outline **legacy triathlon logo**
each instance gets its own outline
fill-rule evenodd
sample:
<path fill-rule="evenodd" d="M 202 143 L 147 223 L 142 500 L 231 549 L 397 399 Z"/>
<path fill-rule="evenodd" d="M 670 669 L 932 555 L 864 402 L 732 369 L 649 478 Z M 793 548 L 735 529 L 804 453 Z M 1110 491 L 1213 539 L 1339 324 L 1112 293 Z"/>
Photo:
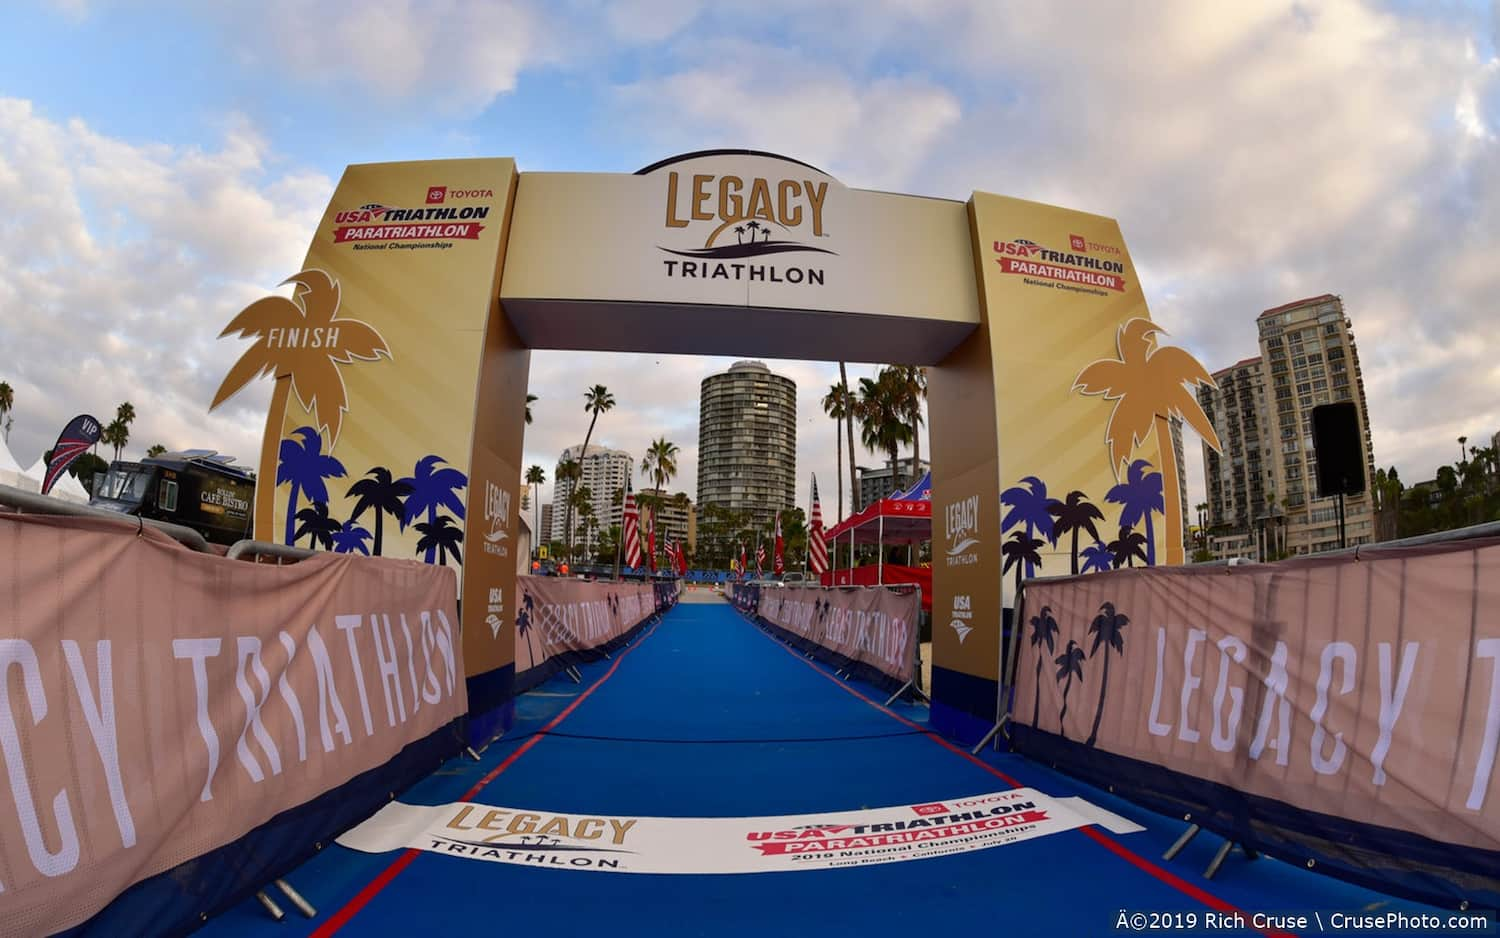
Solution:
<path fill-rule="evenodd" d="M 420 208 L 404 208 L 377 202 L 366 203 L 355 209 L 340 211 L 335 214 L 334 243 L 353 243 L 356 249 L 371 250 L 438 248 L 449 248 L 458 240 L 476 240 L 485 227 L 481 222 L 490 212 L 490 205 L 449 205 L 450 201 L 494 199 L 494 190 L 489 188 L 454 189 L 447 186 L 428 186 L 425 191 L 425 206 Z"/>
<path fill-rule="evenodd" d="M 695 174 L 687 177 L 676 171 L 666 173 L 665 228 L 670 232 L 691 228 L 702 246 L 657 247 L 679 259 L 663 260 L 667 276 L 756 282 L 822 285 L 826 277 L 824 269 L 785 263 L 768 263 L 764 260 L 776 255 L 801 254 L 836 255 L 834 251 L 811 243 L 812 239 L 826 237 L 824 209 L 830 183 L 802 178 L 743 177 L 738 175 Z"/>
<path fill-rule="evenodd" d="M 485 544 L 483 549 L 490 554 L 503 557 L 508 555 L 508 549 L 500 543 L 508 538 L 508 522 L 510 511 L 511 493 L 487 479 L 484 501 L 484 519 L 490 528 L 484 535 Z"/>
<path fill-rule="evenodd" d="M 947 505 L 945 509 L 946 562 L 948 566 L 971 565 L 978 562 L 978 557 L 974 552 L 980 543 L 978 535 L 979 495 L 973 495 Z"/>
<path fill-rule="evenodd" d="M 603 869 L 618 869 L 621 861 L 608 856 L 632 853 L 624 848 L 631 830 L 638 822 L 634 819 L 580 817 L 491 809 L 466 804 L 458 808 L 441 831 L 431 835 L 431 850 L 474 857 L 531 865 Z"/>
<path fill-rule="evenodd" d="M 1120 255 L 1118 248 L 1086 240 L 1080 235 L 1069 235 L 1070 251 L 1055 250 L 1026 239 L 993 242 L 993 253 L 1001 256 L 994 258 L 1004 273 L 1023 276 L 1028 284 L 1054 289 L 1067 289 L 1107 296 L 1097 288 L 1119 292 L 1125 290 L 1124 265 L 1119 261 L 1102 259 L 1085 252 L 1092 251 Z"/>

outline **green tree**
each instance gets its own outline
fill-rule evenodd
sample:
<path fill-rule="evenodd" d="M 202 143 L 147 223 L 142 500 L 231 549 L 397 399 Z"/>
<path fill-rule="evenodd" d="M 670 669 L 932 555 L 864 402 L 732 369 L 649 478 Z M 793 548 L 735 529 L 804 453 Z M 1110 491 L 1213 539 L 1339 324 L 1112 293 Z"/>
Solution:
<path fill-rule="evenodd" d="M 8 382 L 0 381 L 0 430 L 3 430 L 7 442 L 13 421 L 11 414 L 14 407 L 14 390 Z"/>
<path fill-rule="evenodd" d="M 158 443 L 159 444 L 154 444 L 148 449 L 146 454 L 148 458 L 157 456 L 167 452 L 167 447 Z"/>
<path fill-rule="evenodd" d="M 588 457 L 587 449 L 600 414 L 612 410 L 616 403 L 613 396 L 603 384 L 596 384 L 585 392 L 585 411 L 591 414 L 590 424 L 585 436 L 583 447 L 578 458 L 580 462 Z M 575 504 L 569 499 L 565 529 L 572 532 Z"/>
<path fill-rule="evenodd" d="M 533 487 L 533 497 L 532 502 L 534 535 L 533 542 L 537 545 L 544 543 L 545 533 L 539 530 L 539 511 L 540 507 L 539 492 L 539 486 L 545 483 L 546 479 L 545 471 L 541 465 L 533 465 L 528 468 L 524 480 L 526 484 Z M 533 557 L 537 556 L 538 550 L 534 546 L 533 551 Z"/>
<path fill-rule="evenodd" d="M 897 485 L 901 485 L 898 467 L 900 446 L 910 442 L 911 430 L 904 420 L 902 391 L 891 372 L 887 371 L 875 379 L 861 378 L 858 402 L 856 408 L 861 430 L 861 443 L 872 452 L 882 452 L 888 455 L 893 477 Z"/>

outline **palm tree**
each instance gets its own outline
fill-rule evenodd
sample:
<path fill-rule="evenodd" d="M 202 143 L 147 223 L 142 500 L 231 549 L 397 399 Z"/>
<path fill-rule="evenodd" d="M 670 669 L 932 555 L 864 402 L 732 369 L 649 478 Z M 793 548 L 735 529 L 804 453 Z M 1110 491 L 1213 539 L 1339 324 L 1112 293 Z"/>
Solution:
<path fill-rule="evenodd" d="M 1057 537 L 1050 507 L 1057 502 L 1048 496 L 1045 483 L 1033 475 L 1021 479 L 1021 485 L 1004 490 L 1001 494 L 1001 503 L 1012 507 L 1002 518 L 1002 532 L 1018 526 L 1024 527 L 1026 536 L 1030 538 L 1039 531 L 1055 548 Z M 1034 576 L 1034 567 L 1028 562 L 1026 577 Z"/>
<path fill-rule="evenodd" d="M 583 446 L 578 458 L 580 462 L 588 457 L 587 449 L 599 415 L 612 409 L 617 403 L 605 385 L 597 384 L 585 392 L 585 410 L 592 415 Z M 566 508 L 565 529 L 572 531 L 575 505 L 573 500 L 569 499 Z"/>
<path fill-rule="evenodd" d="M 566 506 L 569 515 L 580 513 L 591 508 L 592 494 L 590 487 L 585 485 L 576 487 L 569 492 Z M 571 539 L 569 555 L 570 559 L 576 559 L 573 555 Z M 583 549 L 587 549 L 586 540 Z M 581 524 L 578 530 L 582 530 Z"/>
<path fill-rule="evenodd" d="M 855 463 L 854 432 L 854 398 L 848 382 L 845 361 L 839 361 L 840 382 L 845 408 L 844 424 L 846 440 L 846 450 L 849 454 L 848 468 L 851 499 L 851 513 L 860 510 L 859 488 Z"/>
<path fill-rule="evenodd" d="M 1048 505 L 1048 511 L 1054 517 L 1053 528 L 1054 538 L 1059 538 L 1070 531 L 1072 535 L 1071 557 L 1072 561 L 1071 573 L 1079 574 L 1079 532 L 1085 529 L 1097 543 L 1100 537 L 1094 522 L 1104 520 L 1104 514 L 1088 500 L 1084 492 L 1075 490 L 1069 493 L 1065 502 L 1054 501 Z"/>
<path fill-rule="evenodd" d="M 1220 441 L 1191 388 L 1197 385 L 1216 386 L 1206 369 L 1185 350 L 1175 347 L 1158 347 L 1154 336 L 1165 331 L 1145 318 L 1135 318 L 1120 326 L 1117 341 L 1119 359 L 1101 359 L 1085 367 L 1075 380 L 1074 389 L 1085 395 L 1100 395 L 1116 402 L 1106 428 L 1111 468 L 1116 477 L 1135 447 L 1154 431 L 1163 464 L 1164 513 L 1169 521 L 1166 534 L 1167 564 L 1183 562 L 1178 466 L 1173 454 L 1169 418 L 1175 415 L 1194 428 L 1212 449 L 1220 451 Z"/>
<path fill-rule="evenodd" d="M 121 451 L 128 441 L 129 430 L 126 424 L 117 418 L 105 427 L 101 433 L 101 441 L 113 447 L 113 459 L 117 461 L 120 459 Z"/>
<path fill-rule="evenodd" d="M 374 512 L 373 553 L 378 556 L 383 555 L 383 516 L 389 514 L 405 529 L 404 500 L 414 489 L 407 480 L 394 480 L 391 471 L 384 467 L 374 467 L 350 487 L 348 495 L 357 499 L 349 522 L 357 522 L 367 509 Z"/>
<path fill-rule="evenodd" d="M 1113 558 L 1115 569 L 1124 566 L 1133 567 L 1136 557 L 1146 562 L 1145 545 L 1146 541 L 1142 534 L 1123 524 L 1120 529 L 1119 537 L 1106 546 Z"/>
<path fill-rule="evenodd" d="M 1029 537 L 1019 530 L 1012 533 L 1010 538 L 1002 544 L 1002 554 L 1005 558 L 1002 572 L 1002 576 L 1014 566 L 1016 571 L 1016 598 L 1020 595 L 1023 568 L 1041 564 L 1041 560 L 1037 550 L 1044 544 L 1041 540 Z"/>
<path fill-rule="evenodd" d="M 290 488 L 285 526 L 285 544 L 295 546 L 298 536 L 295 525 L 299 496 L 304 495 L 313 503 L 327 503 L 329 499 L 325 479 L 342 478 L 347 474 L 343 465 L 337 458 L 322 452 L 322 435 L 310 425 L 295 429 L 289 437 L 280 441 L 276 479 L 276 485 L 289 484 Z"/>
<path fill-rule="evenodd" d="M 1054 639 L 1059 630 L 1059 625 L 1051 614 L 1050 606 L 1043 606 L 1038 616 L 1034 616 L 1029 620 L 1031 627 L 1030 644 L 1037 649 L 1036 686 L 1032 727 L 1038 729 L 1039 711 L 1039 698 L 1042 663 L 1044 659 L 1040 647 L 1045 644 L 1049 658 L 1055 650 Z"/>
<path fill-rule="evenodd" d="M 861 442 L 871 452 L 886 452 L 890 459 L 893 480 L 899 484 L 899 446 L 910 442 L 911 430 L 904 421 L 901 392 L 892 373 L 885 371 L 877 379 L 861 378 L 859 396 L 855 409 L 861 425 Z"/>
<path fill-rule="evenodd" d="M 525 400 L 524 423 L 529 426 L 533 423 L 533 415 L 531 405 L 538 400 L 538 396 L 528 393 Z"/>
<path fill-rule="evenodd" d="M 658 493 L 664 491 L 666 485 L 675 477 L 677 470 L 676 458 L 679 451 L 678 446 L 662 437 L 652 442 L 641 464 L 641 471 L 653 480 L 653 486 Z"/>
<path fill-rule="evenodd" d="M 1113 486 L 1104 497 L 1107 502 L 1121 505 L 1120 525 L 1134 528 L 1142 526 L 1144 520 L 1145 555 L 1146 566 L 1155 566 L 1156 560 L 1152 513 L 1164 513 L 1163 488 L 1163 476 L 1159 473 L 1145 471 L 1152 466 L 1146 459 L 1135 459 L 1128 467 L 1126 481 Z"/>
<path fill-rule="evenodd" d="M 1059 733 L 1066 740 L 1065 721 L 1068 708 L 1068 694 L 1075 676 L 1081 681 L 1083 677 L 1081 665 L 1084 659 L 1084 653 L 1074 640 L 1070 639 L 1063 653 L 1055 658 L 1054 662 L 1058 667 L 1055 679 L 1064 683 L 1062 705 L 1059 717 Z"/>
<path fill-rule="evenodd" d="M 746 230 L 744 226 L 740 225 L 741 226 L 735 226 L 733 229 L 737 236 L 737 243 L 743 243 L 743 236 Z"/>
<path fill-rule="evenodd" d="M 1131 622 L 1125 614 L 1118 613 L 1111 602 L 1104 602 L 1089 628 L 1089 633 L 1094 635 L 1094 641 L 1089 653 L 1090 658 L 1096 657 L 1102 645 L 1105 651 L 1098 704 L 1090 735 L 1084 745 L 1093 746 L 1096 742 L 1106 695 L 1111 650 L 1123 656 L 1124 640 L 1123 630 Z"/>
<path fill-rule="evenodd" d="M 422 534 L 416 548 L 418 553 L 425 552 L 425 562 L 433 564 L 435 554 L 438 563 L 446 566 L 448 555 L 452 555 L 456 564 L 463 564 L 460 546 L 463 539 L 463 529 L 454 525 L 449 515 L 438 515 L 435 521 L 422 522 L 415 525 L 416 530 Z"/>
<path fill-rule="evenodd" d="M 295 539 L 301 539 L 304 535 L 309 537 L 314 546 L 321 545 L 326 550 L 333 550 L 333 535 L 341 531 L 342 525 L 338 520 L 329 516 L 326 501 L 314 501 L 308 506 L 303 508 L 297 512 L 295 518 L 303 524 L 295 532 Z"/>
<path fill-rule="evenodd" d="M 1461 435 L 1456 439 L 1460 446 L 1461 457 L 1460 458 L 1460 462 L 1465 461 L 1467 451 L 1465 447 L 1467 442 L 1468 437 L 1465 435 Z"/>
<path fill-rule="evenodd" d="M 911 432 L 910 440 L 913 450 L 913 472 L 917 479 L 921 478 L 920 459 L 920 448 L 921 426 L 924 421 L 922 413 L 922 404 L 927 395 L 928 387 L 926 369 L 920 366 L 898 365 L 889 369 L 893 374 L 893 383 L 900 390 L 899 401 Z"/>
<path fill-rule="evenodd" d="M 371 533 L 351 519 L 345 522 L 341 528 L 332 534 L 332 549 L 338 553 L 358 553 L 370 557 L 370 548 L 365 543 L 371 539 Z"/>
<path fill-rule="evenodd" d="M 467 479 L 464 473 L 453 467 L 435 468 L 445 460 L 436 455 L 426 455 L 415 464 L 414 475 L 399 480 L 410 486 L 411 491 L 404 500 L 401 526 L 403 530 L 425 512 L 427 517 L 426 526 L 418 524 L 417 529 L 426 535 L 418 547 L 418 552 L 426 550 L 426 562 L 432 563 L 435 548 L 447 548 L 450 542 L 454 545 L 451 550 L 459 563 L 463 563 L 448 528 L 438 522 L 447 516 L 438 516 L 438 510 L 443 507 L 450 511 L 455 519 L 461 521 L 465 519 L 465 507 L 457 492 L 467 486 Z M 462 540 L 462 528 L 452 528 L 457 534 L 457 540 Z"/>
<path fill-rule="evenodd" d="M 1084 562 L 1082 568 L 1082 573 L 1097 572 L 1104 572 L 1114 568 L 1114 556 L 1108 546 L 1097 540 L 1093 545 L 1085 548 L 1081 555 Z"/>
<path fill-rule="evenodd" d="M 539 485 L 546 483 L 546 475 L 543 467 L 534 464 L 528 468 L 524 479 L 524 483 L 533 487 L 533 528 L 537 531 L 534 540 L 537 546 L 543 543 L 543 534 L 539 529 Z M 533 555 L 537 552 L 534 546 Z"/>
<path fill-rule="evenodd" d="M 7 440 L 11 423 L 10 414 L 14 406 L 14 390 L 8 382 L 0 381 L 0 424 L 3 424 L 4 435 Z"/>
<path fill-rule="evenodd" d="M 582 476 L 582 466 L 576 459 L 569 457 L 564 459 L 557 465 L 555 483 L 566 483 L 569 492 Z M 564 514 L 564 532 L 567 550 L 571 552 L 571 529 L 570 522 L 567 516 L 569 511 L 567 496 L 554 487 L 554 501 L 555 511 L 561 510 Z"/>
<path fill-rule="evenodd" d="M 148 458 L 157 456 L 167 452 L 167 448 L 163 445 L 158 443 L 159 444 L 154 444 L 147 450 L 146 454 Z"/>
<path fill-rule="evenodd" d="M 120 404 L 117 408 L 117 419 L 128 427 L 132 423 L 136 416 L 135 409 L 131 403 L 127 401 Z"/>
<path fill-rule="evenodd" d="M 836 421 L 836 454 L 837 464 L 836 479 L 841 479 L 843 474 L 843 438 L 841 422 L 849 416 L 850 409 L 847 386 L 842 384 L 831 384 L 821 403 L 826 415 Z M 843 489 L 841 481 L 837 488 L 837 520 L 843 520 Z M 851 450 L 851 461 L 854 456 Z"/>
<path fill-rule="evenodd" d="M 538 662 L 531 636 L 535 613 L 535 601 L 529 590 L 522 591 L 521 609 L 517 617 L 516 626 L 518 635 L 526 638 L 528 648 L 531 654 L 531 662 L 534 667 Z"/>
<path fill-rule="evenodd" d="M 295 393 L 305 411 L 318 413 L 316 429 L 328 428 L 331 450 L 338 437 L 347 407 L 346 387 L 339 366 L 357 361 L 374 361 L 391 355 L 385 341 L 374 328 L 361 321 L 338 316 L 341 292 L 339 284 L 323 270 L 311 269 L 296 274 L 283 283 L 296 283 L 292 299 L 274 295 L 254 302 L 241 311 L 221 333 L 221 338 L 237 331 L 242 338 L 254 336 L 258 341 L 233 365 L 209 406 L 213 410 L 259 375 L 291 376 L 288 382 L 277 381 L 270 412 L 281 413 L 290 394 Z M 333 344 L 324 343 L 320 348 L 287 348 L 278 340 L 290 330 L 323 329 L 322 334 L 333 339 Z"/>

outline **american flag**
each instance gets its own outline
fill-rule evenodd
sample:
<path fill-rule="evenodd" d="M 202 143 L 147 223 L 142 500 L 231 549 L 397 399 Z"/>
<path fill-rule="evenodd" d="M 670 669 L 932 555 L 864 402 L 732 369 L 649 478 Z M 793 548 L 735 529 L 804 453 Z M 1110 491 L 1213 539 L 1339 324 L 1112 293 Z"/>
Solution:
<path fill-rule="evenodd" d="M 758 542 L 756 550 L 756 562 L 757 578 L 763 577 L 763 566 L 766 554 L 764 545 Z"/>
<path fill-rule="evenodd" d="M 824 540 L 821 513 L 815 476 L 812 481 L 812 499 L 808 538 L 809 564 L 812 572 L 820 576 L 827 572 L 829 568 L 827 546 Z"/>
<path fill-rule="evenodd" d="M 784 549 L 784 541 L 779 512 L 776 513 L 775 520 L 775 533 L 773 567 L 773 573 L 779 576 L 785 574 Z"/>
<path fill-rule="evenodd" d="M 626 565 L 631 568 L 638 568 L 642 562 L 639 530 L 639 514 L 628 478 L 627 483 L 623 511 L 623 533 L 625 545 L 625 557 Z"/>

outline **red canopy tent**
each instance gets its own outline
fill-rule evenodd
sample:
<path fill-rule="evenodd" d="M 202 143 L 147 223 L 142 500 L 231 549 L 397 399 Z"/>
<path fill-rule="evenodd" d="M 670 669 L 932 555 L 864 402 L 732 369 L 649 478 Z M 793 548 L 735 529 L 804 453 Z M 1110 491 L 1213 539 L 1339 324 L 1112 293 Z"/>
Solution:
<path fill-rule="evenodd" d="M 900 566 L 885 563 L 883 549 L 886 544 L 914 544 L 931 539 L 931 478 L 929 472 L 910 489 L 877 501 L 833 526 L 824 534 L 831 548 L 842 540 L 850 544 L 877 544 L 880 548 L 876 565 L 832 570 L 823 574 L 822 582 L 824 586 L 873 585 L 912 583 L 921 586 L 923 609 L 931 610 L 931 567 Z"/>

